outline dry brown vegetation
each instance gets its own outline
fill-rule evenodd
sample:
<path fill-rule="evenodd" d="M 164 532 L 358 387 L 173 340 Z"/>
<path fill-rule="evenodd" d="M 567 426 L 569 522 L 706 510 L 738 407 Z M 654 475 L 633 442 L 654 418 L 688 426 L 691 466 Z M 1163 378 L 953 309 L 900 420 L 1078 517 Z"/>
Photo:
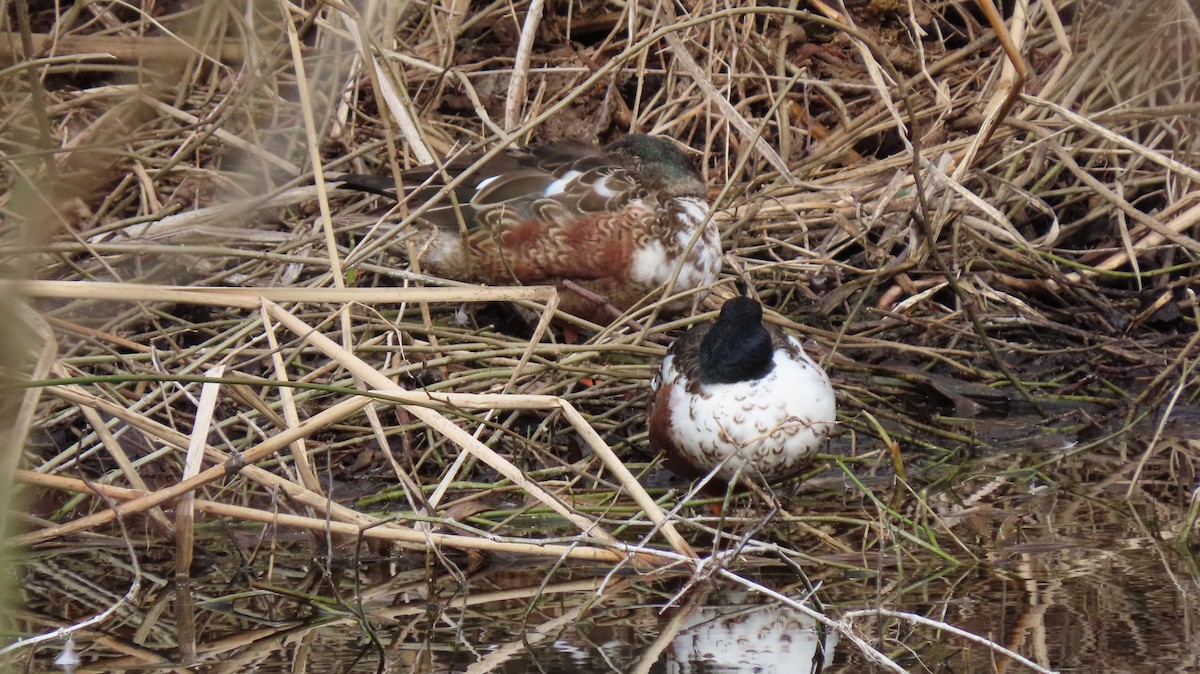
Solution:
<path fill-rule="evenodd" d="M 796 9 L 710 2 L 677 16 L 665 4 L 439 2 L 356 4 L 99 3 L 11 8 L 0 76 L 3 189 L 7 381 L 35 384 L 9 390 L 6 467 L 29 505 L 10 532 L 21 547 L 123 534 L 175 548 L 176 569 L 187 570 L 194 547 L 267 549 L 202 523 L 271 523 L 264 533 L 311 530 L 313 548 L 349 558 L 359 537 L 397 543 L 402 559 L 421 565 L 434 547 L 448 567 L 486 564 L 477 552 L 577 559 L 646 570 L 748 545 L 741 560 L 787 559 L 815 570 L 981 560 L 998 534 L 974 513 L 1027 479 L 1093 446 L 1121 448 L 1117 482 L 1174 506 L 1174 534 L 1189 535 L 1186 488 L 1195 481 L 1196 386 L 1200 211 L 1200 24 L 1186 1 L 1035 0 L 993 24 L 974 1 L 850 2 L 849 14 L 813 1 Z M 716 296 L 679 321 L 658 321 L 652 304 L 568 344 L 552 316 L 551 288 L 473 288 L 408 269 L 396 217 L 379 219 L 377 202 L 334 192 L 321 176 L 399 170 L 462 150 L 565 137 L 604 141 L 631 130 L 667 135 L 694 149 L 709 185 L 728 256 Z M 728 503 L 726 519 L 712 519 L 679 483 L 665 483 L 644 448 L 648 383 L 664 343 L 744 285 L 824 362 L 839 392 L 839 435 L 808 481 L 777 489 L 782 511 L 756 496 Z M 514 319 L 509 300 L 544 312 L 536 326 Z M 965 474 L 965 458 L 997 459 Z M 1141 471 L 1167 465 L 1152 481 Z"/>

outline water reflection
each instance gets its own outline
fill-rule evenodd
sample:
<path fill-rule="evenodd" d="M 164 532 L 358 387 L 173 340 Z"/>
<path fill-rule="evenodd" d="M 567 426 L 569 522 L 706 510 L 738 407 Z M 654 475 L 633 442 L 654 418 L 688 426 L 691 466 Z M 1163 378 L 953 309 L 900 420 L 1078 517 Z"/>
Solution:
<path fill-rule="evenodd" d="M 4 615 L 8 635 L 43 634 L 104 612 L 128 592 L 141 573 L 140 590 L 109 619 L 74 634 L 80 672 L 147 672 L 186 667 L 199 671 L 314 672 L 646 672 L 650 674 L 748 671 L 881 672 L 848 637 L 837 646 L 804 615 L 744 589 L 708 589 L 688 575 L 570 564 L 537 566 L 524 558 L 382 551 L 368 563 L 352 563 L 370 552 L 347 545 L 323 555 L 308 537 L 231 522 L 197 531 L 214 560 L 188 587 L 173 583 L 173 543 L 149 533 L 138 543 L 136 567 L 119 538 L 100 536 L 30 551 L 19 561 L 21 609 Z M 937 620 L 1005 646 L 1045 668 L 1060 671 L 1200 671 L 1200 570 L 1195 519 L 1189 515 L 1198 473 L 1188 461 L 1200 446 L 1191 441 L 1146 463 L 1134 484 L 1136 463 L 1105 454 L 1063 462 L 1034 481 L 1011 469 L 1016 460 L 998 456 L 964 467 L 948 485 L 888 521 L 892 537 L 878 535 L 881 516 L 838 480 L 824 494 L 804 492 L 803 525 L 784 523 L 768 533 L 808 556 L 800 562 L 833 620 L 852 615 L 854 633 L 911 672 L 1032 671 L 980 644 L 897 613 L 871 614 L 876 607 Z M 789 597 L 805 596 L 799 573 L 774 557 L 730 559 L 729 568 Z M 21 651 L 20 670 L 53 673 L 64 643 L 58 639 Z M 942 557 L 912 543 L 916 518 L 925 518 Z M 272 542 L 269 556 L 247 552 L 260 535 Z M 728 528 L 750 526 L 730 519 Z"/>
<path fill-rule="evenodd" d="M 232 577 L 217 574 L 194 587 L 194 636 L 181 635 L 177 591 L 148 569 L 147 583 L 156 587 L 101 628 L 75 634 L 81 672 L 147 672 L 186 666 L 211 671 L 289 672 L 302 660 L 310 671 L 503 672 L 647 672 L 651 674 L 731 672 L 881 672 L 844 639 L 838 647 L 804 615 L 741 589 L 686 593 L 679 608 L 663 612 L 689 576 L 609 578 L 602 569 L 528 567 L 479 571 L 458 579 L 410 572 L 370 583 L 368 576 L 335 578 L 337 591 L 321 585 L 304 594 L 280 592 L 282 578 L 249 592 Z M 1004 548 L 1002 566 L 944 567 L 919 576 L 916 568 L 889 568 L 871 576 L 822 567 L 812 573 L 831 618 L 874 605 L 933 618 L 985 637 L 1058 671 L 1180 671 L 1200 667 L 1200 592 L 1193 558 L 1152 539 L 1092 522 L 1071 547 L 1024 544 Z M 78 549 L 27 562 L 21 629 L 28 633 L 75 621 L 128 587 L 129 578 L 106 550 Z M 892 617 L 856 619 L 854 629 L 912 672 L 1030 671 L 961 637 Z M 793 598 L 804 593 L 794 574 L 778 569 L 755 579 Z M 47 642 L 27 663 L 26 671 L 53 671 L 62 643 Z M 1065 539 L 1069 528 L 1026 529 L 1028 540 Z"/>
<path fill-rule="evenodd" d="M 699 674 L 725 672 L 799 673 L 818 673 L 830 663 L 837 639 L 834 633 L 826 630 L 814 619 L 791 608 L 752 597 L 748 591 L 738 588 L 709 592 L 681 612 L 683 620 L 667 651 L 666 670 L 667 674 Z"/>

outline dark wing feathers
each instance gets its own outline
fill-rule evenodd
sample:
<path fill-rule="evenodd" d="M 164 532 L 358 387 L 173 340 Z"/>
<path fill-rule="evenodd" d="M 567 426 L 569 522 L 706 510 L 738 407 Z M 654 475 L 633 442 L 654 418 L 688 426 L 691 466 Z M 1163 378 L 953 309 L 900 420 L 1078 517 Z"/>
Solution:
<path fill-rule="evenodd" d="M 390 176 L 363 174 L 348 174 L 340 177 L 341 187 L 374 194 L 396 199 L 394 179 Z"/>
<path fill-rule="evenodd" d="M 556 178 L 552 175 L 540 170 L 530 169 L 523 169 L 518 171 L 506 173 L 501 176 L 495 176 L 481 187 L 477 185 L 472 200 L 475 205 L 480 206 L 500 203 L 542 193 Z"/>
<path fill-rule="evenodd" d="M 510 152 L 508 156 L 514 158 L 518 163 L 553 174 L 566 167 L 573 167 L 581 162 L 591 161 L 598 165 L 605 162 L 602 148 L 597 146 L 577 141 L 565 140 L 556 142 L 520 148 Z M 575 169 L 584 170 L 589 167 Z"/>
<path fill-rule="evenodd" d="M 444 229 L 458 230 L 462 222 L 471 230 L 485 223 L 496 223 L 540 217 L 542 213 L 552 212 L 557 216 L 576 214 L 580 216 L 619 210 L 638 191 L 634 179 L 599 147 L 570 141 L 514 149 L 496 156 L 480 166 L 449 195 L 422 215 L 424 219 Z M 477 157 L 459 155 L 442 167 L 426 166 L 404 171 L 405 197 L 410 207 L 432 200 L 447 183 L 476 162 Z M 397 199 L 394 181 L 390 175 L 348 174 L 340 178 L 343 187 Z M 578 175 L 551 194 L 545 194 L 550 186 L 573 172 Z M 502 212 L 485 216 L 481 212 L 502 207 Z M 550 223 L 565 223 L 568 217 L 554 217 Z M 604 181 L 602 190 L 592 189 L 600 180 Z M 557 203 L 561 210 L 543 202 L 548 200 Z"/>

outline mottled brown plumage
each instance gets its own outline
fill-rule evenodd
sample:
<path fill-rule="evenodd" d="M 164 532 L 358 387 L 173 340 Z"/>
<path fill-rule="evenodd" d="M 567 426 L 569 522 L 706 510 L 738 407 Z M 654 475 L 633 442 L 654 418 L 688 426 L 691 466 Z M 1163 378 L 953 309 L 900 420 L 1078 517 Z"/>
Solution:
<path fill-rule="evenodd" d="M 433 197 L 439 189 L 472 165 L 476 170 L 444 201 L 422 214 L 427 233 L 421 258 L 423 270 L 447 278 L 489 284 L 556 284 L 562 289 L 562 310 L 604 325 L 611 319 L 602 306 L 565 288 L 567 280 L 601 296 L 621 311 L 628 309 L 671 278 L 677 265 L 681 268 L 674 289 L 676 293 L 705 287 L 715 280 L 721 264 L 720 240 L 714 224 L 709 220 L 705 185 L 693 164 L 671 140 L 632 134 L 602 148 L 575 142 L 560 142 L 511 150 L 479 165 L 475 156 L 456 159 L 444 168 L 424 167 L 403 175 L 409 207 Z M 394 181 L 386 176 L 345 176 L 343 186 L 395 197 Z M 688 305 L 685 298 L 666 307 L 677 311 Z"/>

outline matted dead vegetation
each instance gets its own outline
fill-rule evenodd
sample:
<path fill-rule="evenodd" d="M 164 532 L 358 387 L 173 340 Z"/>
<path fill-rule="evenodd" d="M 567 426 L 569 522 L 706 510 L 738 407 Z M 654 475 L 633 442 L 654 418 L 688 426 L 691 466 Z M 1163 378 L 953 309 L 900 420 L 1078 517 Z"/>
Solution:
<path fill-rule="evenodd" d="M 1185 1 L 1031 0 L 991 22 L 973 1 L 806 3 L 806 10 L 702 2 L 687 16 L 663 6 L 600 2 L 472 3 L 451 0 L 355 6 L 336 3 L 170 4 L 139 8 L 103 2 L 9 16 L 3 88 L 4 218 L 9 382 L 10 431 L 5 470 L 32 506 L 9 531 L 18 547 L 123 535 L 175 546 L 174 568 L 186 572 L 195 554 L 194 521 L 268 522 L 254 550 L 285 528 L 312 531 L 312 549 L 329 562 L 363 554 L 362 538 L 397 544 L 380 550 L 414 564 L 482 565 L 478 552 L 580 560 L 648 573 L 660 567 L 730 574 L 766 562 L 878 571 L 894 564 L 973 563 L 987 555 L 964 515 L 1082 448 L 1124 447 L 1122 482 L 1135 492 L 1152 455 L 1170 452 L 1169 470 L 1147 492 L 1178 507 L 1195 477 L 1195 443 L 1165 441 L 1188 435 L 1195 420 L 1200 226 L 1198 19 Z M 564 340 L 552 288 L 480 288 L 424 275 L 407 264 L 405 212 L 381 215 L 379 202 L 331 190 L 328 178 L 347 171 L 387 173 L 467 150 L 564 137 L 605 140 L 630 130 L 671 136 L 691 148 L 708 181 L 727 253 L 722 280 L 694 315 L 665 322 L 651 303 L 608 326 L 578 325 L 582 338 Z M 778 503 L 736 499 L 715 519 L 677 482 L 665 482 L 644 447 L 648 383 L 666 342 L 744 287 L 808 342 L 838 388 L 840 432 L 809 480 L 777 489 Z M 970 477 L 958 467 L 966 456 L 1000 457 Z M 867 615 L 829 623 L 854 639 Z M 1185 506 L 1174 511 L 1181 540 L 1195 525 Z M 539 311 L 541 321 L 523 322 L 507 302 Z M 208 529 L 202 547 L 235 546 Z"/>

